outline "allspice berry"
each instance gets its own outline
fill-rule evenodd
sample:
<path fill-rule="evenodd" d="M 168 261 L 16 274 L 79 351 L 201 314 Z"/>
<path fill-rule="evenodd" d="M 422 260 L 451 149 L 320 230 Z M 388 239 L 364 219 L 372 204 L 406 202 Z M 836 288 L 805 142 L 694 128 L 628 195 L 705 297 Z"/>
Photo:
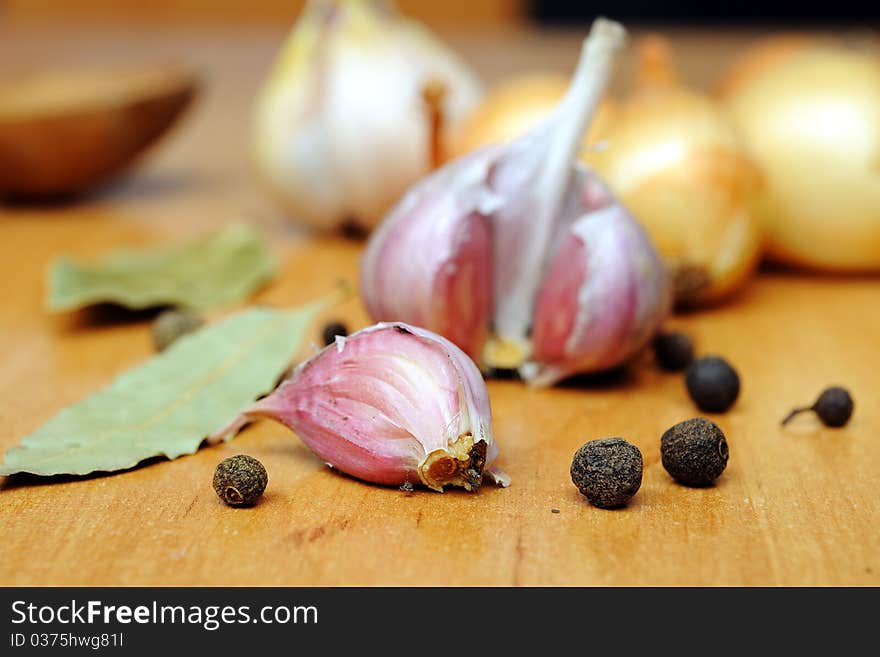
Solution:
<path fill-rule="evenodd" d="M 693 361 L 694 355 L 693 343 L 687 335 L 681 332 L 670 332 L 666 333 L 660 333 L 653 339 L 653 347 L 657 363 L 661 369 L 668 371 L 678 371 L 683 370 Z"/>
<path fill-rule="evenodd" d="M 160 313 L 155 320 L 152 327 L 153 340 L 156 351 L 163 351 L 179 338 L 200 328 L 203 324 L 202 318 L 193 311 L 187 310 L 169 309 Z"/>
<path fill-rule="evenodd" d="M 590 441 L 577 450 L 572 461 L 570 472 L 573 483 L 591 504 L 599 508 L 607 509 L 623 506 L 635 495 L 641 485 L 643 469 L 643 459 L 639 449 L 622 438 L 604 438 Z"/>
<path fill-rule="evenodd" d="M 740 381 L 738 373 L 725 359 L 717 356 L 706 356 L 698 359 L 688 366 L 685 376 L 686 387 L 690 396 L 700 410 L 707 412 L 720 413 L 726 412 L 738 398 L 740 390 Z"/>
<path fill-rule="evenodd" d="M 728 444 L 722 430 L 713 422 L 704 418 L 694 418 L 675 425 L 666 431 L 661 438 L 661 457 L 663 466 L 674 479 L 684 485 L 698 487 L 709 485 L 720 476 L 726 467 L 729 456 Z"/>
<path fill-rule="evenodd" d="M 829 427 L 838 428 L 846 425 L 851 417 L 854 409 L 854 403 L 852 397 L 846 389 L 838 386 L 832 386 L 824 390 L 812 406 L 796 408 L 791 411 L 781 423 L 785 425 L 797 415 L 807 411 L 814 411 L 822 422 Z"/>
<path fill-rule="evenodd" d="M 256 459 L 250 456 L 241 454 L 224 459 L 217 467 L 213 479 L 213 487 L 218 496 L 228 505 L 238 507 L 254 505 L 264 491 L 268 482 L 268 475 L 263 465 Z"/>

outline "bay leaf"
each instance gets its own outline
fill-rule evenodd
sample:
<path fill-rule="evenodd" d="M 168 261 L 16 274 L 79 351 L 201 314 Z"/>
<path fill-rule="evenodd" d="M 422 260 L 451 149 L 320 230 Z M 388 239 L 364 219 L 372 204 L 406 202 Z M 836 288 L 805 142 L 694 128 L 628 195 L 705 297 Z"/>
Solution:
<path fill-rule="evenodd" d="M 271 390 L 296 355 L 308 327 L 328 301 L 321 301 L 296 310 L 250 309 L 180 338 L 167 349 L 142 365 L 122 374 L 106 388 L 64 409 L 7 452 L 0 468 L 0 476 L 23 472 L 39 475 L 78 474 L 125 469 L 153 456 L 164 456 L 170 459 L 195 452 L 204 438 L 230 422 L 243 408 Z"/>
<path fill-rule="evenodd" d="M 133 309 L 172 305 L 202 310 L 220 306 L 246 298 L 274 275 L 278 264 L 258 230 L 245 224 L 233 223 L 216 232 L 186 244 L 111 252 L 96 262 L 87 263 L 61 258 L 49 266 L 47 308 L 52 311 L 67 311 L 98 303 L 113 303 Z"/>

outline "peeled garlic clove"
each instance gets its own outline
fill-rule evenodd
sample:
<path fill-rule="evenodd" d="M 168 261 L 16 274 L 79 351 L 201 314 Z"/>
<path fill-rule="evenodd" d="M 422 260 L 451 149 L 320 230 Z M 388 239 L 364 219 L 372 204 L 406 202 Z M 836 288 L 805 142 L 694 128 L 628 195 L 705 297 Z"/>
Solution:
<path fill-rule="evenodd" d="M 671 299 L 664 266 L 643 229 L 619 204 L 610 203 L 601 208 L 587 212 L 570 225 L 543 281 L 537 300 L 532 333 L 533 363 L 524 369 L 524 377 L 538 385 L 547 385 L 573 374 L 608 369 L 626 361 L 645 345 L 658 329 L 669 307 Z"/>
<path fill-rule="evenodd" d="M 401 323 L 378 324 L 338 340 L 301 365 L 274 392 L 247 409 L 231 427 L 240 426 L 244 421 L 263 417 L 277 420 L 295 431 L 306 445 L 329 465 L 355 477 L 374 483 L 393 485 L 419 482 L 439 492 L 449 485 L 476 491 L 486 473 L 505 485 L 506 477 L 491 468 L 499 452 L 493 437 L 490 406 L 485 384 L 475 364 L 452 343 L 434 333 Z M 217 434 L 229 434 L 230 426 Z"/>
<path fill-rule="evenodd" d="M 481 96 L 481 85 L 465 63 L 420 25 L 401 16 L 392 6 L 376 0 L 313 0 L 306 5 L 258 99 L 254 125 L 255 162 L 258 173 L 279 198 L 293 220 L 324 230 L 352 223 L 369 230 L 412 183 L 430 171 L 435 124 L 421 97 L 426 87 L 442 87 L 443 128 L 451 129 Z"/>

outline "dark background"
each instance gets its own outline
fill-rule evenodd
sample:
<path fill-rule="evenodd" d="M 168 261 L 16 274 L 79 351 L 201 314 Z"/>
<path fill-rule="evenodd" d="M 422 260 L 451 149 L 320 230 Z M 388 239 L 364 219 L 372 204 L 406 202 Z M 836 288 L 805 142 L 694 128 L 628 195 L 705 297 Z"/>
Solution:
<path fill-rule="evenodd" d="M 841 0 L 821 2 L 798 2 L 794 0 L 744 0 L 740 2 L 707 2 L 696 0 L 621 0 L 611 3 L 586 2 L 574 0 L 529 0 L 529 13 L 539 22 L 550 24 L 585 21 L 600 13 L 612 14 L 619 19 L 642 20 L 656 22 L 705 22 L 714 24 L 783 22 L 787 24 L 812 24 L 850 22 L 854 20 L 870 20 L 874 23 L 871 27 L 880 28 L 880 0 Z"/>

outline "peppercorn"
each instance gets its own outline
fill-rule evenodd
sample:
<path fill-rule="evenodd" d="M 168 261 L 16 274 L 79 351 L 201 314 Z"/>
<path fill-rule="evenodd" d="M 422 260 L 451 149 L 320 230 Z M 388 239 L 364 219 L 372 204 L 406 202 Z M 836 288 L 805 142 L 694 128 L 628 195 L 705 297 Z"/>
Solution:
<path fill-rule="evenodd" d="M 345 338 L 348 334 L 347 328 L 344 324 L 337 322 L 332 322 L 325 325 L 322 331 L 322 337 L 324 345 L 327 346 L 334 343 L 337 335 Z"/>
<path fill-rule="evenodd" d="M 263 465 L 256 459 L 247 455 L 240 454 L 225 459 L 217 466 L 213 480 L 213 487 L 218 496 L 228 505 L 237 507 L 253 505 L 263 493 L 268 483 L 268 475 Z"/>
<path fill-rule="evenodd" d="M 847 424 L 852 414 L 854 407 L 854 403 L 848 391 L 844 388 L 837 386 L 832 386 L 824 390 L 812 406 L 795 408 L 782 421 L 783 426 L 800 413 L 807 411 L 814 411 L 826 426 L 837 428 Z"/>
<path fill-rule="evenodd" d="M 153 340 L 155 348 L 159 352 L 163 351 L 179 338 L 195 331 L 203 325 L 203 320 L 199 315 L 189 310 L 168 309 L 158 315 L 153 324 L 152 329 Z"/>
<path fill-rule="evenodd" d="M 671 332 L 667 333 L 660 333 L 654 338 L 653 345 L 656 361 L 661 368 L 668 371 L 677 371 L 685 369 L 693 360 L 694 352 L 692 342 L 688 336 L 681 332 Z"/>
<path fill-rule="evenodd" d="M 666 431 L 661 438 L 661 458 L 663 466 L 672 477 L 681 484 L 697 487 L 710 485 L 725 469 L 728 461 L 729 453 L 727 441 L 722 431 L 716 424 L 705 418 L 694 418 L 675 425 Z"/>
<path fill-rule="evenodd" d="M 692 399 L 701 410 L 708 412 L 723 413 L 731 407 L 738 397 L 740 390 L 740 379 L 735 369 L 723 358 L 716 356 L 709 356 L 697 359 L 687 368 L 685 376 L 686 387 Z"/>
<path fill-rule="evenodd" d="M 639 449 L 622 438 L 607 438 L 589 441 L 576 451 L 572 462 L 570 472 L 572 481 L 581 493 L 596 507 L 605 509 L 623 506 L 634 496 L 639 489 L 642 481 L 643 465 L 642 455 Z"/>

